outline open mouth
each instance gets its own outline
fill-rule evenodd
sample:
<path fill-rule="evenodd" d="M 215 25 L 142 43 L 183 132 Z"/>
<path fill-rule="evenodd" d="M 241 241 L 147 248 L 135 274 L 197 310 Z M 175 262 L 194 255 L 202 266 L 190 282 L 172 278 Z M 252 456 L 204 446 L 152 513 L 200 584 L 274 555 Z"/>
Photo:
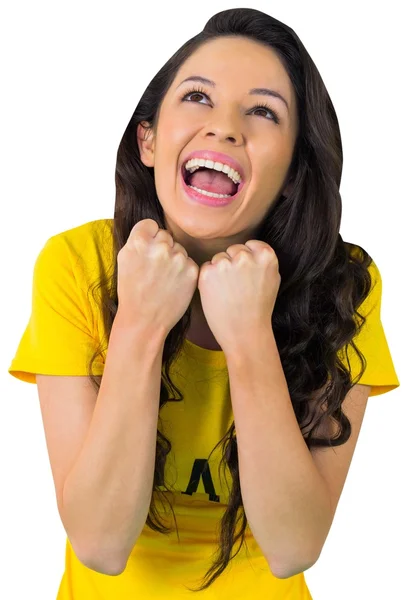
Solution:
<path fill-rule="evenodd" d="M 193 174 L 186 169 L 184 165 L 182 165 L 181 170 L 181 174 L 186 185 L 191 187 L 191 181 Z M 231 182 L 233 186 L 233 193 L 229 195 L 234 198 L 241 189 L 243 185 L 243 182 L 236 184 L 231 180 Z M 205 167 L 199 167 L 199 168 L 194 171 L 195 172 L 208 170 L 206 171 L 213 171 L 212 169 L 208 169 Z"/>

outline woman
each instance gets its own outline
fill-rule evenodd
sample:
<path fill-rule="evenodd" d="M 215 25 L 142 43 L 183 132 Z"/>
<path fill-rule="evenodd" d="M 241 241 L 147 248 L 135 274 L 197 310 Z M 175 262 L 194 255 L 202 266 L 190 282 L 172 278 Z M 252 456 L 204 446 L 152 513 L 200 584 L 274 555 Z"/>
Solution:
<path fill-rule="evenodd" d="M 335 111 L 316 67 L 293 30 L 268 15 L 252 9 L 230 9 L 212 16 L 203 30 L 173 55 L 147 87 L 126 129 L 117 154 L 115 217 L 91 222 L 50 237 L 37 259 L 34 272 L 33 313 L 8 372 L 24 381 L 37 383 L 60 516 L 67 532 L 66 564 L 57 599 L 184 598 L 200 590 L 202 598 L 272 598 L 311 599 L 303 574 L 318 559 L 331 525 L 359 434 L 368 397 L 390 391 L 399 385 L 380 318 L 381 276 L 371 256 L 358 245 L 344 242 L 340 234 L 342 147 Z"/>

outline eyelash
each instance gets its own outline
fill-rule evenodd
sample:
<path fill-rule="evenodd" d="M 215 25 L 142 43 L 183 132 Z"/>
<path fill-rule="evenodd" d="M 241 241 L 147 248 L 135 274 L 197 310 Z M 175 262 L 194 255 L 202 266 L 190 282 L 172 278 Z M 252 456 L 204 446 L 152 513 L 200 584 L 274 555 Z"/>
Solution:
<path fill-rule="evenodd" d="M 255 105 L 252 110 L 262 109 L 266 110 L 272 114 L 273 115 L 273 119 L 268 119 L 275 121 L 277 125 L 278 124 L 280 123 L 280 119 L 276 113 L 276 112 L 271 109 L 268 104 L 258 103 L 260 104 Z M 206 92 L 201 88 L 200 87 L 196 87 L 196 88 L 191 89 L 185 93 L 186 94 L 182 97 L 182 101 L 186 101 L 186 97 L 194 93 L 198 93 L 201 94 L 207 98 L 210 99 L 210 98 Z"/>

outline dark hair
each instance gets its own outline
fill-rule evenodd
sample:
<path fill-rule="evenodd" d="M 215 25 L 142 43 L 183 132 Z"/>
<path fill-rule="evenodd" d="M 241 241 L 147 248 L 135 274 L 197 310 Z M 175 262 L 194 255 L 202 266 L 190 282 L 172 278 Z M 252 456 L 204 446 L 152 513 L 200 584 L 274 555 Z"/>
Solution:
<path fill-rule="evenodd" d="M 200 33 L 185 43 L 167 62 L 150 82 L 132 116 L 119 145 L 115 177 L 116 195 L 113 229 L 115 266 L 113 274 L 96 284 L 102 287 L 101 305 L 106 331 L 109 336 L 117 309 L 117 253 L 125 244 L 135 223 L 148 218 L 154 219 L 162 229 L 166 229 L 163 210 L 156 193 L 154 168 L 142 164 L 136 137 L 137 124 L 144 122 L 156 133 L 159 110 L 164 97 L 184 61 L 205 42 L 224 36 L 243 36 L 269 47 L 278 55 L 290 78 L 296 95 L 299 130 L 287 179 L 293 186 L 287 197 L 282 195 L 273 203 L 258 230 L 255 238 L 266 242 L 275 250 L 278 259 L 281 282 L 272 317 L 272 325 L 295 414 L 307 446 L 337 446 L 345 443 L 351 435 L 351 425 L 341 407 L 347 393 L 360 379 L 366 368 L 366 360 L 352 341 L 366 320 L 356 311 L 371 290 L 371 278 L 368 268 L 373 259 L 360 246 L 344 242 L 339 232 L 342 209 L 339 190 L 343 161 L 340 131 L 334 108 L 317 68 L 295 32 L 289 27 L 272 17 L 254 9 L 239 8 L 226 10 L 213 15 Z M 246 518 L 240 490 L 235 423 L 214 449 L 223 442 L 222 466 L 229 467 L 233 483 L 227 509 L 221 521 L 220 545 L 217 558 L 205 575 L 203 586 L 191 591 L 200 591 L 210 586 L 237 554 L 245 541 Z M 181 401 L 183 396 L 170 380 L 169 369 L 182 347 L 191 320 L 191 303 L 185 314 L 169 333 L 164 343 L 160 397 L 160 409 L 169 401 Z M 171 443 L 158 429 L 153 490 L 165 497 L 159 486 L 171 491 L 164 480 L 165 461 L 172 447 Z M 363 366 L 355 382 L 336 353 L 349 344 L 353 346 Z M 152 530 L 165 534 L 171 531 L 160 521 L 153 494 L 146 523 Z M 334 438 L 327 433 L 320 437 L 314 434 L 323 430 L 330 420 L 340 427 Z M 97 391 L 100 385 L 92 373 L 92 364 L 101 351 L 99 346 L 90 362 L 88 373 Z M 181 397 L 172 398 L 165 383 Z M 234 544 L 240 539 L 238 551 L 231 557 Z M 240 530 L 235 534 L 235 527 L 241 518 Z M 359 323 L 354 320 L 355 313 L 362 319 Z"/>

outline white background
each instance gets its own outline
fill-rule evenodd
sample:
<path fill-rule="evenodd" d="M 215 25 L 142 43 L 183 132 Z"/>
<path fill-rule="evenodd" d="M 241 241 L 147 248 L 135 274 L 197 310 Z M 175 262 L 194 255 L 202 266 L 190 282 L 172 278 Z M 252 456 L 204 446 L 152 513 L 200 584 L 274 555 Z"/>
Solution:
<path fill-rule="evenodd" d="M 334 521 L 318 563 L 304 574 L 314 600 L 403 598 L 406 592 L 407 484 L 407 410 L 403 345 L 407 339 L 406 298 L 406 237 L 407 173 L 406 36 L 402 2 L 390 1 L 381 6 L 370 2 L 224 2 L 200 2 L 142 3 L 136 2 L 15 2 L 2 10 L 0 38 L 2 62 L 1 127 L 1 204 L 4 217 L 1 238 L 2 303 L 1 389 L 2 411 L 1 459 L 2 485 L 0 518 L 1 552 L 0 596 L 9 600 L 28 598 L 55 599 L 64 568 L 65 532 L 59 519 L 36 387 L 14 379 L 7 371 L 30 315 L 32 274 L 35 259 L 48 237 L 91 220 L 114 217 L 114 174 L 118 144 L 132 113 L 151 78 L 184 42 L 200 31 L 213 13 L 239 6 L 261 9 L 294 28 L 317 66 L 332 99 L 340 124 L 344 156 L 341 192 L 343 202 L 342 239 L 364 246 L 377 263 L 383 278 L 382 320 L 401 387 L 391 393 L 370 398 L 359 441 Z"/>

